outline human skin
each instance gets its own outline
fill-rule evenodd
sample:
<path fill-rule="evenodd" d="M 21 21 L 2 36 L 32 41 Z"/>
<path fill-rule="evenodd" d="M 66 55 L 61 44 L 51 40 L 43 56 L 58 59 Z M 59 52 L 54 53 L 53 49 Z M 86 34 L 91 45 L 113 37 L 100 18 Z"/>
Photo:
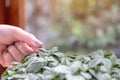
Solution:
<path fill-rule="evenodd" d="M 17 27 L 8 25 L 0 25 L 0 63 L 3 67 L 7 67 L 12 63 L 10 62 L 16 61 L 20 62 L 25 56 L 33 53 L 38 51 L 39 48 L 43 46 L 41 45 L 44 44 L 40 41 L 33 35 Z"/>

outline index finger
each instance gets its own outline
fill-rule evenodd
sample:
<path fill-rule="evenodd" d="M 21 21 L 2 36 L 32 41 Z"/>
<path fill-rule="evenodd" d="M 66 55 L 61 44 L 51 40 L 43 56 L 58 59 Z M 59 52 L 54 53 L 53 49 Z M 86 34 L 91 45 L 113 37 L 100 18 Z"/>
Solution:
<path fill-rule="evenodd" d="M 34 35 L 27 32 L 19 28 L 15 28 L 13 33 L 13 37 L 14 37 L 16 41 L 22 41 L 33 47 L 42 47 L 43 43 L 37 39 Z"/>

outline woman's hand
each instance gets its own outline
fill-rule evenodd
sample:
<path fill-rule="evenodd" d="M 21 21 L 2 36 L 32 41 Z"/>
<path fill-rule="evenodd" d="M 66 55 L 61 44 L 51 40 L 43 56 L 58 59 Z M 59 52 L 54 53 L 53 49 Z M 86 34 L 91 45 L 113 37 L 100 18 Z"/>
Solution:
<path fill-rule="evenodd" d="M 42 42 L 41 42 L 33 35 L 19 28 L 13 26 L 5 25 L 0 25 L 0 64 L 5 67 L 9 66 L 12 61 L 20 61 L 27 55 L 33 53 L 37 51 L 39 47 L 42 47 Z"/>

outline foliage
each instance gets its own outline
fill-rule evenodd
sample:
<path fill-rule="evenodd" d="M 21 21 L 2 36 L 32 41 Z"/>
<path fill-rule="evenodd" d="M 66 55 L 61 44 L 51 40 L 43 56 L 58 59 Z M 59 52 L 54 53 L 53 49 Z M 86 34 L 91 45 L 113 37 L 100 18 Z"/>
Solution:
<path fill-rule="evenodd" d="M 89 50 L 103 49 L 108 48 L 106 49 L 112 48 L 112 50 L 116 47 L 119 49 L 120 44 L 118 39 L 120 31 L 120 27 L 119 29 L 120 23 L 120 0 L 27 0 L 32 4 L 32 8 L 29 7 L 28 10 L 32 10 L 29 12 L 27 11 L 28 14 L 32 14 L 29 16 L 30 15 L 26 15 L 29 17 L 27 21 L 28 21 L 28 26 L 30 26 L 31 30 L 31 32 L 41 40 L 43 41 L 46 48 L 49 48 L 53 46 L 57 46 L 60 47 L 61 51 L 78 51 L 80 47 L 80 49 L 86 50 L 91 49 Z"/>
<path fill-rule="evenodd" d="M 39 53 L 36 54 L 36 53 L 26 57 L 22 62 L 23 63 L 18 63 L 16 62 L 13 64 L 17 66 L 12 66 L 8 67 L 6 71 L 3 74 L 1 80 L 120 80 L 120 59 L 116 59 L 118 58 L 114 55 L 114 53 L 107 51 L 100 50 L 90 53 L 92 54 L 84 55 L 66 55 L 58 51 L 56 47 L 55 47 L 50 50 L 43 49 L 45 48 L 40 49 Z"/>
<path fill-rule="evenodd" d="M 105 29 L 98 27 L 95 29 L 90 27 L 86 28 L 86 26 L 81 23 L 79 22 L 81 21 L 74 21 L 76 20 L 69 22 L 71 26 L 75 26 L 73 27 L 71 27 L 71 31 L 67 32 L 69 31 L 61 32 L 64 33 L 68 32 L 66 33 L 71 35 L 67 36 L 65 36 L 67 37 L 63 39 L 61 38 L 58 40 L 62 39 L 63 42 L 57 41 L 61 43 L 59 46 L 61 50 L 65 51 L 66 50 L 73 51 L 81 49 L 85 49 L 87 50 L 89 49 L 94 50 L 107 48 L 111 46 L 115 46 L 117 41 L 116 39 L 118 35 L 118 31 L 120 31 L 120 29 L 117 29 L 117 27 L 111 26 L 110 26 Z"/>

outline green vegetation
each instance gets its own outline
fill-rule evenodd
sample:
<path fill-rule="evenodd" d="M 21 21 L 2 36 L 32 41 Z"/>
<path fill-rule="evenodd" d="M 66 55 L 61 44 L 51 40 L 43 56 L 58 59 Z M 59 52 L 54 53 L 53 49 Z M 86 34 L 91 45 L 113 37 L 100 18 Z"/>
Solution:
<path fill-rule="evenodd" d="M 22 62 L 23 63 L 13 62 L 14 66 L 12 66 L 8 67 L 6 71 L 3 74 L 1 80 L 120 80 L 120 59 L 117 59 L 117 58 L 114 53 L 107 51 L 99 50 L 91 53 L 87 55 L 65 55 L 65 54 L 58 51 L 56 47 L 55 47 L 50 50 L 43 49 L 45 48 L 40 49 L 39 53 L 36 53 L 26 57 Z"/>
<path fill-rule="evenodd" d="M 26 2 L 31 4 L 31 7 L 28 7 L 28 10 L 32 10 L 31 11 L 27 13 L 32 15 L 29 16 L 27 15 L 29 17 L 27 21 L 27 24 L 31 30 L 30 31 L 35 34 L 36 38 L 37 37 L 44 42 L 44 46 L 48 49 L 54 46 L 58 46 L 61 52 L 62 51 L 66 53 L 70 52 L 72 53 L 76 53 L 81 51 L 86 53 L 87 52 L 88 52 L 99 49 L 105 49 L 114 51 L 119 57 L 120 47 L 120 4 L 120 0 L 28 0 L 28 2 Z"/>

